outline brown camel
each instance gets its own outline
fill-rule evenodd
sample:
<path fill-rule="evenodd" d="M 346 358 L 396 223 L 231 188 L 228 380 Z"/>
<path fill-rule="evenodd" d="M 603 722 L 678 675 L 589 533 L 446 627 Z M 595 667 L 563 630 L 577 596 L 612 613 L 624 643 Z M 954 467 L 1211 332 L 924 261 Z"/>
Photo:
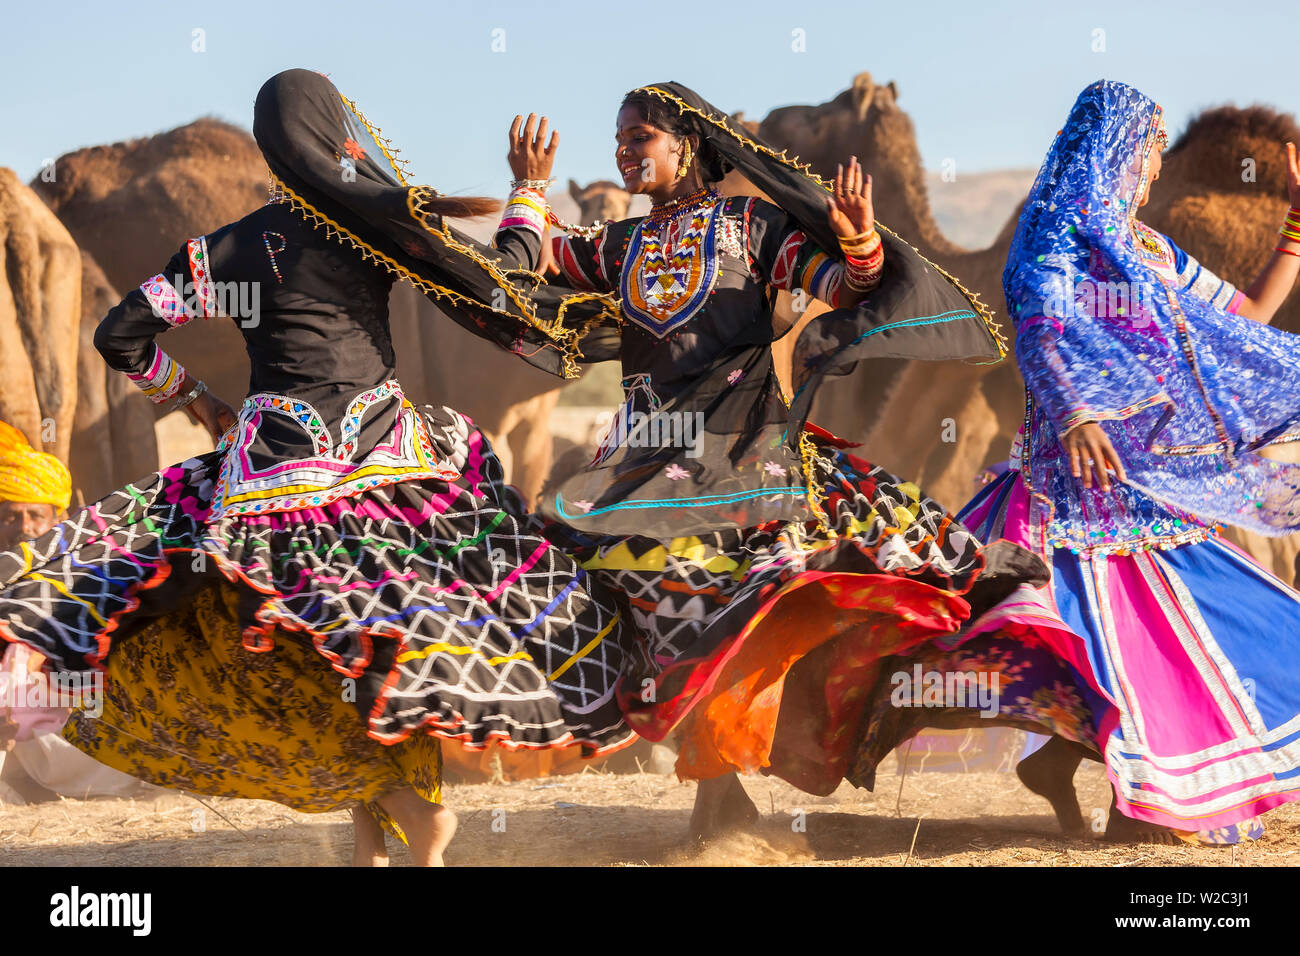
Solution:
<path fill-rule="evenodd" d="M 92 502 L 132 481 L 144 477 L 159 466 L 152 403 L 125 377 L 110 370 L 92 344 L 95 329 L 107 311 L 119 302 L 122 296 L 111 286 L 92 256 L 81 250 L 81 308 L 79 342 L 76 361 L 77 399 L 69 467 L 73 484 L 73 506 Z"/>
<path fill-rule="evenodd" d="M 81 300 L 81 259 L 75 242 L 49 209 L 8 168 L 0 168 L 0 418 L 22 431 L 34 448 L 44 450 L 67 462 L 71 446 L 77 398 L 76 358 Z"/>
<path fill-rule="evenodd" d="M 984 463 L 1000 454 L 1001 423 L 1012 421 L 1023 399 L 997 404 L 981 393 L 981 380 L 993 375 L 1006 379 L 1009 387 L 993 390 L 997 396 L 1017 393 L 1019 377 L 1010 363 L 991 367 L 961 363 L 913 363 L 882 361 L 853 375 L 828 382 L 819 393 L 812 418 L 838 434 L 864 443 L 863 456 L 921 482 L 927 491 L 952 508 L 969 496 L 972 477 Z M 933 219 L 912 121 L 897 103 L 897 86 L 876 84 L 867 72 L 855 77 L 852 86 L 826 104 L 775 109 L 760 125 L 759 135 L 810 165 L 819 176 L 833 176 L 836 164 L 856 154 L 873 179 L 873 201 L 877 218 L 957 276 L 1001 312 L 1000 275 L 1010 235 L 1006 229 L 991 250 L 967 254 L 946 239 Z"/>
<path fill-rule="evenodd" d="M 595 181 L 583 187 L 570 178 L 568 187 L 570 196 L 578 205 L 581 215 L 580 224 L 589 224 L 599 221 L 618 221 L 626 217 L 631 198 L 630 194 L 611 181 L 605 180 Z"/>
<path fill-rule="evenodd" d="M 93 255 L 113 288 L 127 291 L 160 270 L 185 239 L 212 231 L 247 214 L 265 201 L 267 175 L 263 159 L 250 135 L 238 127 L 207 118 L 151 137 L 79 150 L 61 157 L 55 164 L 55 180 L 32 184 L 83 248 Z M 473 418 L 499 445 L 505 461 L 519 462 L 514 478 L 526 496 L 536 493 L 549 465 L 550 443 L 547 419 L 555 397 L 538 402 L 539 396 L 557 392 L 557 380 L 521 366 L 517 358 L 475 338 L 440 316 L 424 298 L 399 285 L 393 299 L 392 325 L 399 377 L 413 402 L 451 405 Z M 234 403 L 248 392 L 248 363 L 240 334 L 231 321 L 193 323 L 166 333 L 167 352 L 202 376 L 215 393 Z"/>

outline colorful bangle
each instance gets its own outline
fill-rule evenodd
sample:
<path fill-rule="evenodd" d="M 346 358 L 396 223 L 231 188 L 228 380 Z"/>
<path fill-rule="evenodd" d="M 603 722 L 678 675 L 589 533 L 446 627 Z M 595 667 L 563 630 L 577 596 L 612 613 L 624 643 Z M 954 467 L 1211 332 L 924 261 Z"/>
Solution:
<path fill-rule="evenodd" d="M 847 244 L 852 245 L 862 242 L 864 242 L 877 232 L 873 224 L 871 228 L 853 236 L 837 237 L 838 241 L 842 246 Z"/>
<path fill-rule="evenodd" d="M 883 246 L 879 235 L 874 229 L 854 237 L 837 237 L 841 249 L 845 255 L 863 259 L 867 258 Z"/>
<path fill-rule="evenodd" d="M 879 271 L 883 263 L 883 249 L 878 248 L 868 255 L 861 255 L 845 254 L 845 268 L 852 272 L 861 273 Z"/>
<path fill-rule="evenodd" d="M 847 272 L 844 275 L 844 284 L 850 289 L 856 292 L 863 293 L 869 292 L 876 288 L 879 282 L 856 277 L 852 274 Z"/>
<path fill-rule="evenodd" d="M 1300 257 L 1300 251 L 1291 250 L 1282 247 L 1278 247 L 1273 251 L 1285 253 L 1293 256 Z"/>
<path fill-rule="evenodd" d="M 509 197 L 498 230 L 513 228 L 524 228 L 540 235 L 545 232 L 546 222 L 547 204 L 544 196 L 531 187 L 515 185 Z"/>
<path fill-rule="evenodd" d="M 1300 242 L 1300 208 L 1295 207 L 1291 207 L 1288 212 L 1284 220 L 1284 224 L 1280 230 L 1280 234 L 1283 238 L 1291 241 Z"/>
<path fill-rule="evenodd" d="M 846 254 L 845 261 L 844 283 L 857 292 L 865 292 L 874 289 L 878 283 L 883 270 L 883 249 L 879 247 L 868 257 L 862 258 Z"/>
<path fill-rule="evenodd" d="M 185 380 L 186 372 L 184 368 L 154 343 L 150 358 L 143 372 L 127 372 L 128 377 L 137 385 L 154 404 L 163 404 L 175 396 Z"/>

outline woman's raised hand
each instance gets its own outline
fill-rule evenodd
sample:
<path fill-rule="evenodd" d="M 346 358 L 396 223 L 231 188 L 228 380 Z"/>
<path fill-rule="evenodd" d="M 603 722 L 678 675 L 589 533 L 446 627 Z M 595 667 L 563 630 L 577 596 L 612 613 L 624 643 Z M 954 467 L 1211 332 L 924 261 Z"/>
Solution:
<path fill-rule="evenodd" d="M 545 116 L 541 117 L 539 125 L 536 113 L 529 113 L 526 123 L 520 114 L 515 117 L 510 130 L 508 160 L 515 180 L 548 180 L 551 176 L 555 151 L 558 145 L 558 133 L 552 132 L 547 143 L 548 120 Z"/>
<path fill-rule="evenodd" d="M 1117 453 L 1103 429 L 1096 422 L 1088 422 L 1077 426 L 1068 431 L 1061 441 L 1069 456 L 1073 477 L 1082 478 L 1085 488 L 1092 488 L 1094 473 L 1098 485 L 1103 492 L 1111 489 L 1111 470 L 1119 481 L 1125 481 L 1126 477 L 1123 466 Z"/>
<path fill-rule="evenodd" d="M 838 164 L 833 190 L 827 201 L 829 224 L 837 236 L 848 238 L 868 232 L 875 226 L 871 195 L 871 177 L 864 174 L 857 157 L 853 155 L 847 168 Z"/>

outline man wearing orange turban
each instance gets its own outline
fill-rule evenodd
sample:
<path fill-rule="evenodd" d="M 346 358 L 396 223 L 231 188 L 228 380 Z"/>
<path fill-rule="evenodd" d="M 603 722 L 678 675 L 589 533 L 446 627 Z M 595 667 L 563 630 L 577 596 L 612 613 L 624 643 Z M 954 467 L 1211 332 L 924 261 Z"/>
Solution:
<path fill-rule="evenodd" d="M 58 458 L 33 449 L 19 430 L 0 421 L 0 550 L 12 550 L 20 541 L 36 537 L 48 530 L 55 522 L 60 512 L 67 508 L 71 495 L 71 484 L 68 470 Z"/>

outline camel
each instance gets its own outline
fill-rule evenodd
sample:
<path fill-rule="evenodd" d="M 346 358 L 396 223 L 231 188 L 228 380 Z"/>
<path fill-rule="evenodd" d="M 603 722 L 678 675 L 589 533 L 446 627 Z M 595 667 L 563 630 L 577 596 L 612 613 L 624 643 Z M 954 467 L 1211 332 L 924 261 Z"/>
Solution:
<path fill-rule="evenodd" d="M 132 481 L 142 478 L 158 468 L 158 452 L 152 403 L 124 376 L 110 370 L 93 345 L 94 330 L 107 311 L 119 302 L 122 296 L 111 286 L 93 257 L 81 250 L 81 306 L 79 344 L 76 356 L 77 401 L 69 466 L 73 484 L 73 507 L 92 502 Z"/>
<path fill-rule="evenodd" d="M 76 508 L 156 469 L 157 457 L 149 402 L 123 376 L 109 375 L 93 344 L 93 330 L 104 313 L 120 299 L 91 256 L 79 248 L 49 208 L 9 170 L 0 168 L 0 228 L 3 232 L 4 282 L 0 286 L 0 420 L 9 421 L 25 433 L 33 446 L 53 453 L 69 466 L 73 484 L 71 507 Z"/>
<path fill-rule="evenodd" d="M 266 200 L 266 166 L 251 136 L 242 129 L 209 117 L 155 136 L 78 150 L 56 160 L 54 182 L 34 181 L 32 185 L 80 245 L 99 263 L 111 287 L 127 291 L 160 270 L 184 241 L 241 218 Z M 499 449 L 509 474 L 528 501 L 535 496 L 549 467 L 550 445 L 547 417 L 558 395 L 559 380 L 521 366 L 517 358 L 465 332 L 438 314 L 432 303 L 400 284 L 392 299 L 392 327 L 399 378 L 413 403 L 451 405 L 474 419 Z M 241 337 L 232 322 L 196 322 L 166 333 L 166 350 L 184 365 L 196 370 L 216 393 L 235 404 L 248 390 L 248 364 Z"/>
<path fill-rule="evenodd" d="M 601 221 L 618 221 L 627 217 L 632 196 L 613 182 L 608 180 L 595 181 L 583 187 L 570 178 L 568 188 L 570 196 L 578 205 L 581 217 L 580 224 L 589 224 Z"/>
<path fill-rule="evenodd" d="M 66 463 L 71 449 L 77 398 L 76 360 L 81 297 L 81 258 L 73 238 L 35 194 L 9 169 L 0 167 L 0 418 L 23 432 L 33 447 L 57 456 Z"/>
<path fill-rule="evenodd" d="M 844 437 L 864 442 L 864 456 L 917 481 L 950 509 L 970 498 L 973 478 L 985 464 L 1003 458 L 1023 417 L 1023 385 L 1012 358 L 997 365 L 979 366 L 965 363 L 877 362 L 873 369 L 826 383 L 813 409 L 813 419 Z M 1164 170 L 1142 219 L 1172 237 L 1207 267 L 1237 284 L 1246 285 L 1262 265 L 1287 206 L 1283 144 L 1300 136 L 1293 118 L 1264 107 L 1221 107 L 1195 117 L 1166 155 Z M 868 73 L 860 73 L 849 88 L 825 104 L 776 109 L 759 125 L 759 134 L 827 177 L 849 154 L 856 154 L 873 178 L 873 199 L 878 217 L 994 308 L 1009 344 L 1015 340 L 1001 291 L 1001 277 L 1019 213 L 1018 206 L 990 248 L 966 251 L 946 239 L 932 217 L 912 121 L 898 106 L 896 84 L 876 85 Z M 1234 539 L 1288 581 L 1300 540 L 1264 539 L 1233 532 Z M 1292 331 L 1300 330 L 1300 302 L 1293 297 L 1272 323 Z M 1253 180 L 1243 176 L 1243 158 L 1253 158 Z M 1043 131 L 1044 150 L 1054 131 Z"/>
<path fill-rule="evenodd" d="M 858 373 L 825 383 L 813 408 L 813 419 L 843 437 L 863 442 L 864 457 L 920 481 L 930 494 L 952 507 L 969 497 L 972 476 L 1002 449 L 993 450 L 1004 422 L 1023 409 L 1023 397 L 996 405 L 980 390 L 981 380 L 990 374 L 1007 379 L 1011 387 L 993 392 L 1017 394 L 1019 379 L 1011 363 L 990 367 L 957 362 L 925 363 L 875 362 L 870 374 Z M 921 252 L 961 278 L 963 283 L 997 308 L 1001 302 L 1000 275 L 1011 233 L 1006 229 L 992 248 L 972 255 L 946 239 L 932 217 L 912 121 L 898 106 L 896 84 L 877 85 L 866 72 L 856 75 L 851 86 L 826 104 L 777 108 L 760 123 L 758 135 L 810 165 L 822 177 L 833 176 L 836 164 L 856 154 L 873 179 L 873 203 L 879 220 L 917 246 Z"/>

